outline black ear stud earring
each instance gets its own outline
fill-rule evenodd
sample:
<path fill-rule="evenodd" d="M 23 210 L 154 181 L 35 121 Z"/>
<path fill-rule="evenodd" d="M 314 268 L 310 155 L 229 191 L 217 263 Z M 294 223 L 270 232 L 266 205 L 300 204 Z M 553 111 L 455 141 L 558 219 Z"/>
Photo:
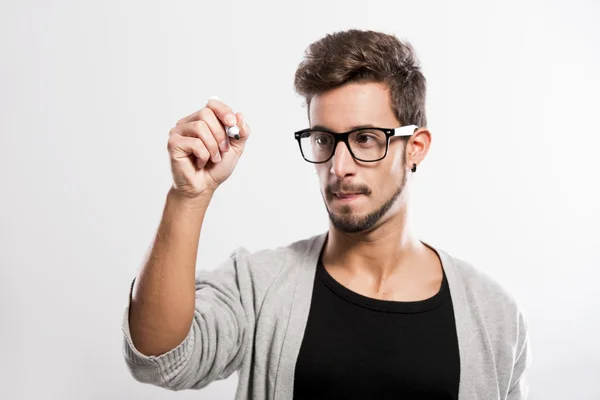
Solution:
<path fill-rule="evenodd" d="M 413 168 L 412 166 L 411 170 L 413 173 L 416 172 L 417 168 L 417 165 L 413 163 Z"/>

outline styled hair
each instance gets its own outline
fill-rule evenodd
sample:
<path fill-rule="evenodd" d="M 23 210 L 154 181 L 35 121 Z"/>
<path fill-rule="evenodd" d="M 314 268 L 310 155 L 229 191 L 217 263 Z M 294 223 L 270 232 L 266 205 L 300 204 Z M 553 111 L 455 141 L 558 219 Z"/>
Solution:
<path fill-rule="evenodd" d="M 400 40 L 392 35 L 374 31 L 353 29 L 329 34 L 312 44 L 306 49 L 304 59 L 299 65 L 295 74 L 294 84 L 296 92 L 305 98 L 308 110 L 313 97 L 348 83 L 382 83 L 387 85 L 390 91 L 392 107 L 396 117 L 403 125 L 414 124 L 420 126 L 426 126 L 425 100 L 426 96 L 426 80 L 420 69 L 419 63 L 411 44 Z"/>

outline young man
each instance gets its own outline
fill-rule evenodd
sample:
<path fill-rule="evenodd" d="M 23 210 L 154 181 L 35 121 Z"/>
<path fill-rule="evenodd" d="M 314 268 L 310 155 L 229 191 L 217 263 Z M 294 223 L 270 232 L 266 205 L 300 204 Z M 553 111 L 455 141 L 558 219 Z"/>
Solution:
<path fill-rule="evenodd" d="M 228 106 L 212 99 L 203 109 L 179 121 L 170 133 L 168 144 L 174 183 L 167 197 L 163 216 L 150 256 L 132 285 L 131 300 L 124 317 L 125 359 L 136 380 L 175 390 L 200 388 L 239 371 L 236 399 L 512 399 L 525 399 L 528 392 L 527 371 L 530 361 L 526 322 L 514 299 L 494 281 L 470 265 L 418 239 L 410 229 L 409 194 L 414 172 L 427 154 L 431 140 L 425 117 L 425 82 L 411 47 L 393 36 L 371 31 L 350 30 L 326 36 L 310 46 L 294 77 L 297 91 L 307 99 L 309 128 L 294 133 L 302 157 L 315 165 L 330 220 L 329 231 L 277 249 L 251 253 L 241 247 L 216 270 L 195 273 L 198 244 L 203 218 L 214 191 L 230 176 L 251 132 L 241 113 L 234 114 Z M 237 124 L 240 129 L 239 139 L 228 139 L 225 128 Z"/>

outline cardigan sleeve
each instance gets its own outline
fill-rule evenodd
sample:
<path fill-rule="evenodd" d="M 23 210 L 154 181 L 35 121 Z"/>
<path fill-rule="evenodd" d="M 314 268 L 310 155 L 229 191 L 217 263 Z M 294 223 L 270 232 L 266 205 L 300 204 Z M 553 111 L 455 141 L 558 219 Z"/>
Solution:
<path fill-rule="evenodd" d="M 528 398 L 529 394 L 529 378 L 528 376 L 531 363 L 531 350 L 529 342 L 527 322 L 525 317 L 522 312 L 519 312 L 519 332 L 516 359 L 513 369 L 507 400 L 523 400 Z"/>
<path fill-rule="evenodd" d="M 133 344 L 129 328 L 129 304 L 126 309 L 122 325 L 124 336 L 124 358 L 131 375 L 138 381 L 172 390 L 199 389 L 214 381 L 226 378 L 240 368 L 247 349 L 251 346 L 251 339 L 254 314 L 251 286 L 248 275 L 240 265 L 239 260 L 235 253 L 218 268 L 212 271 L 199 271 L 196 276 L 196 295 L 194 316 L 187 336 L 176 348 L 157 356 L 147 356 L 139 352 Z"/>

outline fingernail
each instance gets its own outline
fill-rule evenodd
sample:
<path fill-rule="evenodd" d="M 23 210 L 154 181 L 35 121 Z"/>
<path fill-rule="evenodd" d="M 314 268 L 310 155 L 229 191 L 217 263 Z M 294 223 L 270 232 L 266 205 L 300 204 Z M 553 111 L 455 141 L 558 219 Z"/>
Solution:
<path fill-rule="evenodd" d="M 237 121 L 235 116 L 232 114 L 228 114 L 225 119 L 226 123 L 230 125 L 232 125 L 236 124 Z"/>
<path fill-rule="evenodd" d="M 229 149 L 229 142 L 227 138 L 220 143 L 219 147 L 222 152 L 227 152 Z"/>
<path fill-rule="evenodd" d="M 220 162 L 221 160 L 220 152 L 219 154 L 218 151 L 215 155 L 214 160 L 215 158 L 215 162 Z"/>

